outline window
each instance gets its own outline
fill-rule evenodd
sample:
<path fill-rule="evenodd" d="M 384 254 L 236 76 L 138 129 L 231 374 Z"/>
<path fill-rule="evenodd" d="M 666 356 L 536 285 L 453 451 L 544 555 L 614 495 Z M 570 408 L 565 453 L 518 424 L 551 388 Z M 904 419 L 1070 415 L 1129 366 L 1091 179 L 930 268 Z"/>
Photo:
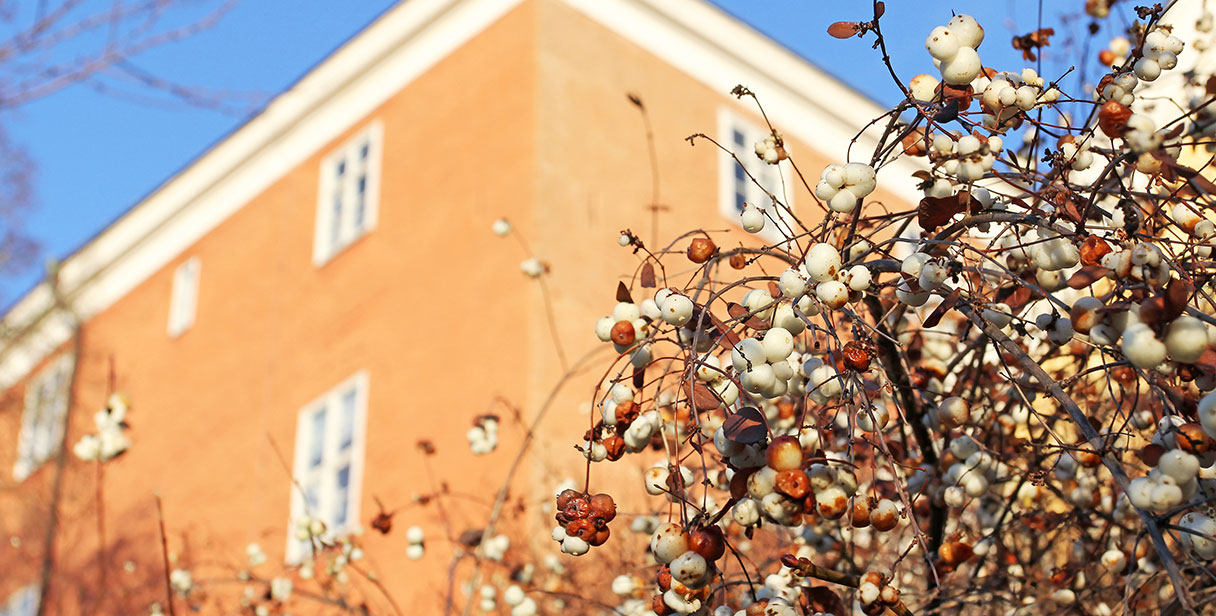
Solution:
<path fill-rule="evenodd" d="M 375 227 L 378 211 L 381 142 L 383 131 L 379 121 L 372 123 L 368 128 L 324 159 L 321 164 L 313 259 L 315 264 L 319 266 L 327 262 L 344 248 Z"/>
<path fill-rule="evenodd" d="M 19 435 L 17 459 L 12 474 L 17 481 L 22 481 L 58 452 L 62 443 L 65 419 L 68 408 L 74 356 L 66 354 L 54 360 L 27 385 L 21 430 Z"/>
<path fill-rule="evenodd" d="M 719 176 L 719 211 L 726 219 L 738 224 L 745 204 L 753 204 L 765 210 L 770 216 L 759 236 L 767 242 L 778 242 L 791 233 L 792 223 L 790 216 L 782 207 L 774 211 L 772 201 L 761 187 L 773 194 L 788 207 L 793 208 L 794 185 L 789 164 L 784 162 L 778 165 L 767 164 L 755 155 L 755 145 L 770 135 L 767 129 L 743 119 L 725 107 L 719 111 L 719 143 L 734 153 L 742 164 L 737 163 L 730 155 L 724 152 L 720 153 Z"/>
<path fill-rule="evenodd" d="M 358 523 L 368 388 L 368 375 L 360 372 L 307 406 L 299 414 L 295 449 L 294 474 L 297 486 L 293 486 L 292 515 L 287 556 L 289 562 L 298 562 L 311 550 L 308 539 L 301 540 L 296 537 L 296 523 L 305 516 L 325 523 L 328 539 L 347 533 Z"/>
<path fill-rule="evenodd" d="M 0 616 L 34 616 L 38 613 L 39 595 L 39 587 L 35 584 L 30 584 L 19 589 L 13 594 L 2 604 L 0 604 Z"/>
<path fill-rule="evenodd" d="M 200 262 L 196 256 L 179 265 L 174 273 L 168 327 L 168 333 L 170 337 L 177 337 L 192 326 L 194 322 L 198 295 L 198 289 L 200 269 Z"/>

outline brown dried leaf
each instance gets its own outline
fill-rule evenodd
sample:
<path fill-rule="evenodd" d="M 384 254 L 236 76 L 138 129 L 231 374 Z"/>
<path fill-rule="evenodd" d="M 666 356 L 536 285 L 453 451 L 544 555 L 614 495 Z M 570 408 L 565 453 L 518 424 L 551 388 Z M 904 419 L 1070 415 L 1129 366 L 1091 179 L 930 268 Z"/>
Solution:
<path fill-rule="evenodd" d="M 723 427 L 726 436 L 737 443 L 746 444 L 753 444 L 761 442 L 767 437 L 768 433 L 763 415 L 753 407 L 745 407 L 726 417 Z"/>
<path fill-rule="evenodd" d="M 640 391 L 645 386 L 645 368 L 635 368 L 633 375 L 632 381 L 634 389 Z"/>
<path fill-rule="evenodd" d="M 1163 322 L 1166 309 L 1165 298 L 1161 296 L 1155 296 L 1146 299 L 1140 304 L 1140 308 L 1138 314 L 1141 321 L 1150 326 L 1155 326 Z"/>
<path fill-rule="evenodd" d="M 633 303 L 632 297 L 628 288 L 623 282 L 618 282 L 618 286 L 616 292 L 616 301 L 628 303 Z"/>
<path fill-rule="evenodd" d="M 1190 284 L 1186 281 L 1179 279 L 1174 279 L 1166 286 L 1164 300 L 1164 318 L 1168 321 L 1172 321 L 1185 312 L 1186 306 L 1192 290 Z"/>
<path fill-rule="evenodd" d="M 1208 95 L 1216 95 L 1216 75 L 1212 75 L 1214 76 L 1209 77 L 1205 84 L 1205 90 Z"/>
<path fill-rule="evenodd" d="M 1055 34 L 1053 28 L 1043 28 L 1024 35 L 1013 37 L 1012 43 L 1012 47 L 1017 50 L 1021 50 L 1023 54 L 1023 58 L 1028 61 L 1035 61 L 1037 58 L 1034 50 L 1050 45 L 1049 38 Z"/>
<path fill-rule="evenodd" d="M 923 327 L 928 328 L 932 328 L 937 326 L 946 313 L 956 305 L 961 295 L 960 289 L 956 288 L 940 303 L 924 321 Z"/>
<path fill-rule="evenodd" d="M 970 194 L 966 192 L 961 192 L 957 194 L 944 198 L 926 197 L 921 200 L 918 209 L 918 221 L 921 227 L 928 233 L 936 230 L 947 222 L 954 216 L 967 210 L 970 202 Z"/>
<path fill-rule="evenodd" d="M 1216 195 L 1216 185 L 1198 172 L 1184 165 L 1174 162 L 1169 162 L 1170 167 L 1176 172 L 1178 176 L 1185 178 L 1193 188 L 1209 195 Z"/>
<path fill-rule="evenodd" d="M 722 404 L 717 395 L 703 383 L 692 381 L 692 382 L 685 380 L 684 385 L 685 393 L 693 408 L 694 412 L 709 411 L 717 408 Z"/>
<path fill-rule="evenodd" d="M 818 586 L 807 589 L 806 593 L 809 605 L 811 611 L 834 614 L 842 614 L 851 613 L 846 608 L 841 598 L 836 592 L 825 586 Z"/>
<path fill-rule="evenodd" d="M 654 267 L 650 262 L 646 262 L 641 269 L 640 278 L 640 283 L 643 288 L 654 288 L 656 285 L 656 277 Z"/>
<path fill-rule="evenodd" d="M 832 24 L 827 28 L 827 33 L 831 36 L 840 39 L 846 39 L 858 34 L 861 25 L 857 22 L 839 21 Z"/>
<path fill-rule="evenodd" d="M 484 529 L 467 529 L 460 534 L 458 538 L 458 542 L 470 548 L 476 547 L 481 543 L 484 532 Z"/>
<path fill-rule="evenodd" d="M 744 307 L 738 304 L 732 302 L 727 304 L 727 310 L 732 319 L 741 319 L 747 316 L 750 312 Z"/>
<path fill-rule="evenodd" d="M 1018 285 L 1009 295 L 1008 297 L 1004 299 L 1004 303 L 1014 311 L 1019 311 L 1030 301 L 1032 294 L 1030 288 L 1023 285 Z"/>
<path fill-rule="evenodd" d="M 1160 458 L 1165 452 L 1164 446 L 1154 443 L 1146 446 L 1136 451 L 1135 456 L 1148 466 L 1156 466 Z"/>
<path fill-rule="evenodd" d="M 880 1 L 875 4 L 875 10 L 874 14 L 876 19 L 882 17 L 885 13 L 885 3 Z"/>
<path fill-rule="evenodd" d="M 1077 289 L 1081 289 L 1091 285 L 1105 276 L 1113 270 L 1096 265 L 1090 265 L 1083 267 L 1070 277 L 1067 284 L 1070 288 Z"/>

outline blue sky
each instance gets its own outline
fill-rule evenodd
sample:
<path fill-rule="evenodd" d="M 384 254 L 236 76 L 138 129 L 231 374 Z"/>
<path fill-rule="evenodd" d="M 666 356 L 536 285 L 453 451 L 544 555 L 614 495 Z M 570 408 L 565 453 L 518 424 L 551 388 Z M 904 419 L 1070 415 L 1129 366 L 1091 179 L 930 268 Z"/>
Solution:
<path fill-rule="evenodd" d="M 42 244 L 42 255 L 27 272 L 0 279 L 0 304 L 9 304 L 41 277 L 42 263 L 49 257 L 65 257 L 221 137 L 243 123 L 253 106 L 238 112 L 192 107 L 184 104 L 148 105 L 115 98 L 77 84 L 0 116 L 0 124 L 12 140 L 26 147 L 37 166 L 35 185 L 36 206 L 28 220 L 28 232 Z M 394 3 L 388 0 L 244 0 L 213 27 L 183 41 L 154 49 L 134 59 L 141 68 L 200 87 L 243 93 L 250 100 L 265 100 L 283 89 Z M 826 26 L 835 21 L 864 19 L 869 9 L 869 2 L 821 2 L 817 0 L 716 0 L 719 6 L 878 100 L 890 104 L 898 99 L 898 92 L 870 45 L 874 37 L 839 41 L 825 35 Z M 939 1 L 889 0 L 884 22 L 896 71 L 904 78 L 934 70 L 921 41 L 934 26 L 947 22 L 953 9 L 975 15 L 987 29 L 987 38 L 980 50 L 986 65 L 1018 70 L 1025 64 L 1007 43 L 1012 35 L 1035 29 L 1039 3 L 1025 0 Z M 1067 52 L 1066 33 L 1057 37 L 1043 67 L 1068 68 L 1059 57 Z M 1048 8 L 1043 20 L 1058 23 L 1057 8 Z M 1074 30 L 1084 26 L 1083 20 L 1071 22 Z"/>

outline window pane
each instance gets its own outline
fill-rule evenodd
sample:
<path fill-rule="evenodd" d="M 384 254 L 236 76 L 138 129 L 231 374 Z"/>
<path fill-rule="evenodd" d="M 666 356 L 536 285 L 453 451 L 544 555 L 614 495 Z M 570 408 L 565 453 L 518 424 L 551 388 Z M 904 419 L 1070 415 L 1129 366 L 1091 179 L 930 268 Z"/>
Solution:
<path fill-rule="evenodd" d="M 340 179 L 344 175 L 345 171 L 345 160 L 339 160 L 336 166 L 336 174 Z"/>
<path fill-rule="evenodd" d="M 313 414 L 311 427 L 309 436 L 310 440 L 309 453 L 309 468 L 316 468 L 321 465 L 323 454 L 326 417 L 326 409 L 323 407 Z"/>
<path fill-rule="evenodd" d="M 339 451 L 346 451 L 351 445 L 353 441 L 354 423 L 357 397 L 357 393 L 356 389 L 352 388 L 344 394 L 342 399 L 341 428 L 339 443 Z"/>
<path fill-rule="evenodd" d="M 305 507 L 306 511 L 315 514 L 319 500 L 319 487 L 314 483 L 309 485 L 303 486 L 304 492 Z"/>
<path fill-rule="evenodd" d="M 333 198 L 332 214 L 331 215 L 330 242 L 331 248 L 338 246 L 341 234 L 343 205 L 342 200 L 342 190 L 340 185 Z"/>
<path fill-rule="evenodd" d="M 360 159 L 365 161 L 368 157 L 369 153 L 369 143 L 364 143 L 360 149 Z"/>
<path fill-rule="evenodd" d="M 733 132 L 733 140 L 736 146 L 740 146 L 741 147 L 746 145 L 746 141 L 745 137 L 743 133 L 736 128 Z"/>
<path fill-rule="evenodd" d="M 365 173 L 358 178 L 356 195 L 355 212 L 355 218 L 354 227 L 357 229 L 362 229 L 364 225 L 365 210 L 366 202 L 366 186 L 367 178 Z"/>
<path fill-rule="evenodd" d="M 349 500 L 350 464 L 340 468 L 337 474 L 333 518 L 333 526 L 336 528 L 342 528 L 347 522 Z"/>

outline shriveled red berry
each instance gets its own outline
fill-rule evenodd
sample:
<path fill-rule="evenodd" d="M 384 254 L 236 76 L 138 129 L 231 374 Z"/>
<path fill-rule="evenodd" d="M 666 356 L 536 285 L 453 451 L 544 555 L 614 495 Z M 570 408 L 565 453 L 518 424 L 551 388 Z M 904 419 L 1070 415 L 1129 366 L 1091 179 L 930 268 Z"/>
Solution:
<path fill-rule="evenodd" d="M 809 478 L 802 469 L 787 469 L 777 473 L 775 484 L 775 488 L 780 493 L 795 499 L 801 499 L 806 497 L 810 492 Z"/>
<path fill-rule="evenodd" d="M 850 369 L 859 372 L 863 372 L 869 369 L 870 364 L 873 358 L 873 353 L 861 343 L 855 340 L 847 343 L 843 349 L 843 355 L 844 365 Z"/>
<path fill-rule="evenodd" d="M 600 493 L 590 497 L 590 506 L 593 516 L 607 522 L 612 521 L 616 515 L 616 505 L 613 498 L 608 494 L 604 493 Z"/>

